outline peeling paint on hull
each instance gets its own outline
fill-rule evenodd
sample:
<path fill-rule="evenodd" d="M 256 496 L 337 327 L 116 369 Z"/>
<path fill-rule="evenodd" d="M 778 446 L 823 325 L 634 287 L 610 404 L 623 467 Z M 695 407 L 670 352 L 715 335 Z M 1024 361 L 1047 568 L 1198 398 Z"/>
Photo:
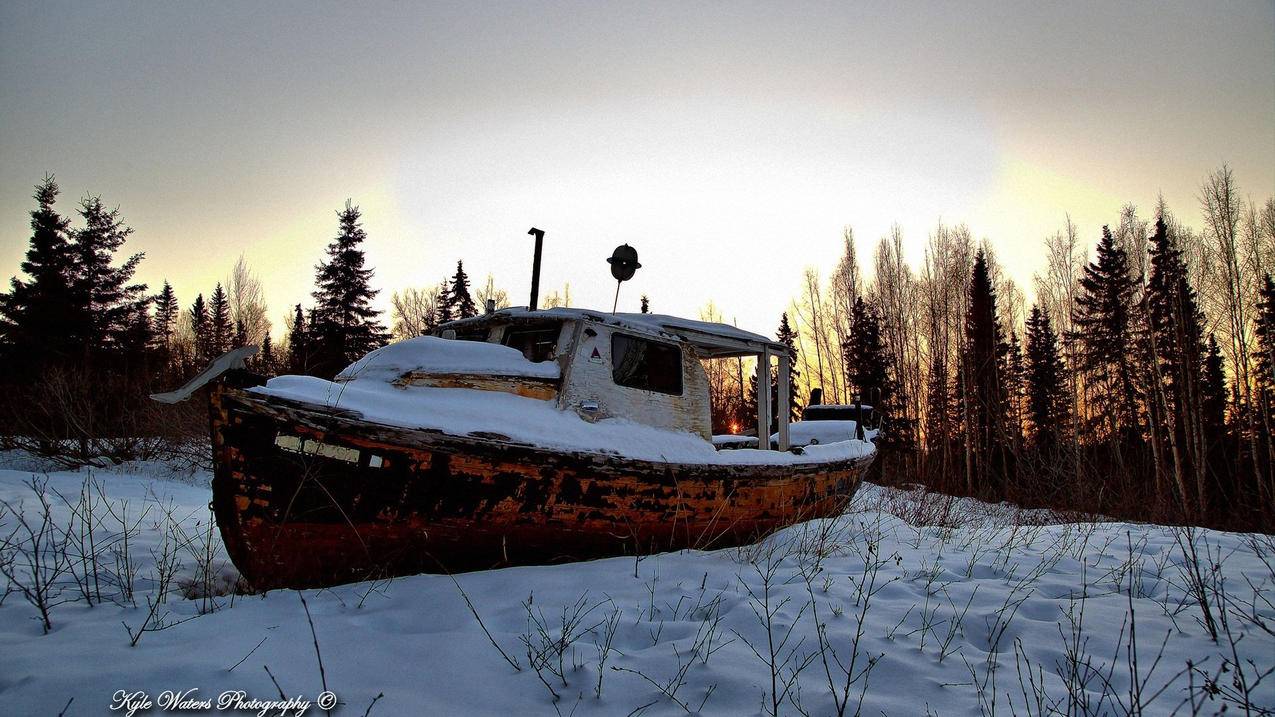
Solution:
<path fill-rule="evenodd" d="M 334 415 L 316 407 L 273 399 L 221 385 L 213 388 L 211 402 L 214 457 L 213 506 L 230 558 L 256 589 L 313 587 L 439 570 L 454 572 L 510 565 L 549 563 L 690 548 L 706 549 L 747 543 L 791 522 L 840 513 L 873 457 L 809 466 L 758 466 L 666 464 L 587 454 L 558 452 L 501 441 L 498 436 L 458 437 L 435 431 L 408 430 L 365 423 L 356 416 Z"/>

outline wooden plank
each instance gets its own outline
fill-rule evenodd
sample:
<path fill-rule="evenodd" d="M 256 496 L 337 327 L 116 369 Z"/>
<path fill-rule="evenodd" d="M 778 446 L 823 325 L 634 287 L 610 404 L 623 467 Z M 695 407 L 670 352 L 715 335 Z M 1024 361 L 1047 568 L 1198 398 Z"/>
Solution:
<path fill-rule="evenodd" d="M 778 426 L 778 451 L 788 451 L 790 447 L 789 418 L 790 394 L 791 390 L 789 369 L 790 357 L 786 351 L 779 354 L 778 361 L 778 404 L 777 408 Z"/>
<path fill-rule="evenodd" d="M 768 349 L 764 348 L 758 357 L 757 384 L 758 435 L 760 449 L 764 450 L 769 447 L 770 425 L 770 395 L 769 374 L 770 354 Z"/>

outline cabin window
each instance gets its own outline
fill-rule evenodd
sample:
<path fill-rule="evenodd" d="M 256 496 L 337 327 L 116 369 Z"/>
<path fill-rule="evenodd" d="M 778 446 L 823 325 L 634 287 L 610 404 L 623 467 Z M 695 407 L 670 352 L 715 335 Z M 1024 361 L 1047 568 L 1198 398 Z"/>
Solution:
<path fill-rule="evenodd" d="M 618 385 L 680 396 L 683 391 L 683 367 L 680 347 L 617 333 L 612 335 L 611 351 L 614 382 Z"/>
<path fill-rule="evenodd" d="M 561 330 L 561 324 L 555 324 L 530 327 L 516 328 L 511 326 L 505 329 L 502 341 L 503 345 L 519 350 L 530 361 L 538 363 L 555 359 L 557 341 Z"/>
<path fill-rule="evenodd" d="M 470 326 L 456 330 L 456 339 L 468 341 L 480 341 L 484 342 L 488 339 L 489 331 L 489 327 L 485 326 Z"/>

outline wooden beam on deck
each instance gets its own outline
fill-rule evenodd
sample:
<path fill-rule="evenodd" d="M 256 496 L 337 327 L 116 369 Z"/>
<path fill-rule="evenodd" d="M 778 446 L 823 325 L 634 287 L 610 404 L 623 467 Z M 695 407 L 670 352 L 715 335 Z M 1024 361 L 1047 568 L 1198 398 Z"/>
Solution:
<path fill-rule="evenodd" d="M 778 437 L 777 446 L 779 451 L 788 451 L 790 447 L 789 422 L 790 392 L 791 394 L 789 363 L 790 365 L 790 355 L 785 351 L 778 354 L 778 384 L 777 399 Z"/>

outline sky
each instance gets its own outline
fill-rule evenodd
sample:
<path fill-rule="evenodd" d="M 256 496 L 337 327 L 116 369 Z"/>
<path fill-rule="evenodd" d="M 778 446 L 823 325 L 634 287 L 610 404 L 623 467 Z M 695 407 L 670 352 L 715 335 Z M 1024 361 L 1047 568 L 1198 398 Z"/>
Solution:
<path fill-rule="evenodd" d="M 0 6 L 0 278 L 16 275 L 28 241 L 32 186 L 48 172 L 58 177 L 67 213 L 83 195 L 99 195 L 136 230 L 125 248 L 147 253 L 137 276 L 156 288 L 168 279 L 184 306 L 227 276 L 240 255 L 262 280 L 275 326 L 294 303 L 308 302 L 316 266 L 337 229 L 336 212 L 349 198 L 362 209 L 381 307 L 396 288 L 435 286 L 462 259 L 476 285 L 490 273 L 518 305 L 528 301 L 533 225 L 546 231 L 541 296 L 570 283 L 573 305 L 609 309 L 615 288 L 604 259 L 622 242 L 637 247 L 643 268 L 621 290 L 620 309 L 635 310 L 642 293 L 659 312 L 695 316 L 710 299 L 742 327 L 771 334 L 809 265 L 828 275 L 838 258 L 843 226 L 853 226 L 862 261 L 897 222 L 911 263 L 920 263 L 927 235 L 940 223 L 964 223 L 993 246 L 1005 269 L 1025 287 L 1043 266 L 1042 239 L 1060 229 L 1068 213 L 1089 241 L 1130 202 L 1149 215 L 1160 195 L 1185 222 L 1199 226 L 1198 186 L 1208 173 L 1228 162 L 1245 196 L 1260 201 L 1275 194 L 1275 2 L 954 3 L 601 3 L 162 3 L 4 1 Z"/>

